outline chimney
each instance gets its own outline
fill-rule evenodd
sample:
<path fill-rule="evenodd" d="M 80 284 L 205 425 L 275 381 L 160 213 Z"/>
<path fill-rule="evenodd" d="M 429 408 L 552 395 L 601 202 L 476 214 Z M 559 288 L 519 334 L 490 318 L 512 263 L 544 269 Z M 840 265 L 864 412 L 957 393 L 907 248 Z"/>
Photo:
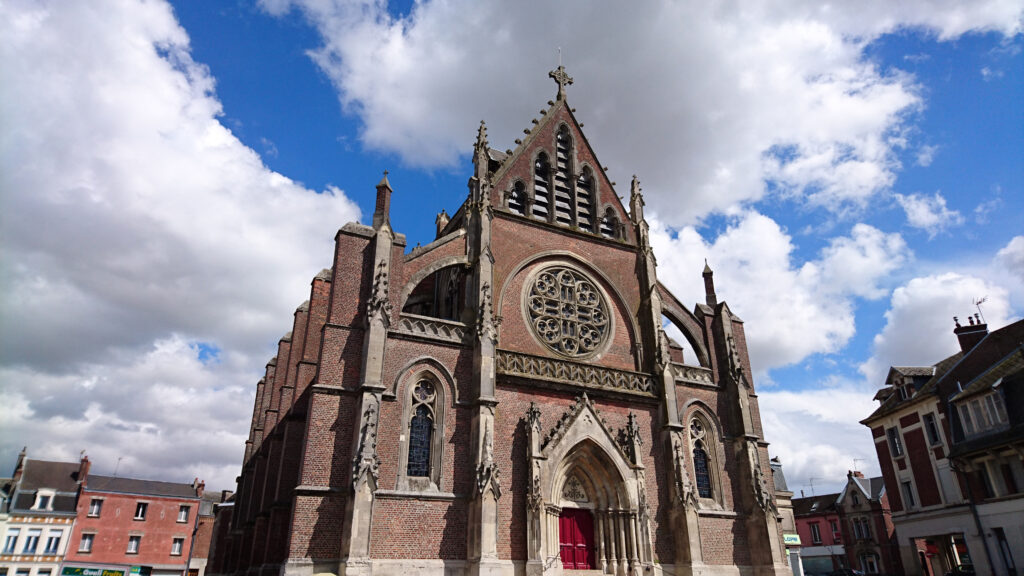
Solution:
<path fill-rule="evenodd" d="M 711 307 L 717 306 L 717 298 L 714 287 L 713 278 L 713 272 L 710 268 L 705 258 L 705 266 L 702 274 L 704 281 L 706 297 L 706 304 Z"/>
<path fill-rule="evenodd" d="M 449 222 L 450 218 L 446 211 L 442 210 L 436 217 L 436 238 L 441 238 L 442 232 Z"/>
<path fill-rule="evenodd" d="M 192 485 L 196 492 L 196 497 L 201 497 L 205 489 L 205 482 L 201 481 L 197 478 L 195 478 Z"/>
<path fill-rule="evenodd" d="M 855 471 L 848 471 L 848 477 L 865 478 L 864 474 L 860 471 L 853 470 Z"/>
<path fill-rule="evenodd" d="M 12 476 L 12 484 L 18 484 L 23 474 L 24 466 L 27 454 L 27 445 L 20 452 L 17 458 L 15 470 Z"/>
<path fill-rule="evenodd" d="M 380 229 L 385 225 L 390 226 L 390 205 L 391 195 L 393 191 L 387 177 L 388 173 L 385 169 L 383 178 L 376 187 L 377 191 L 375 211 L 373 217 L 373 227 L 376 231 Z"/>
<path fill-rule="evenodd" d="M 80 465 L 77 477 L 78 484 L 85 486 L 89 471 L 91 467 L 91 463 L 87 456 L 83 453 L 80 459 Z"/>
<path fill-rule="evenodd" d="M 983 339 L 988 335 L 987 324 L 983 323 L 976 313 L 974 317 L 969 316 L 969 324 L 965 326 L 960 324 L 955 316 L 955 325 L 954 334 L 957 336 L 962 352 L 967 353 L 972 349 Z"/>

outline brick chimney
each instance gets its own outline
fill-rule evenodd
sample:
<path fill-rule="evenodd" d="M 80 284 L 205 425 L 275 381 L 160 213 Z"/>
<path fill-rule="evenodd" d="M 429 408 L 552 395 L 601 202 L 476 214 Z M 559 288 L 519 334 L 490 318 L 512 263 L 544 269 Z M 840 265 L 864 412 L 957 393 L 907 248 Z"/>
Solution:
<path fill-rule="evenodd" d="M 848 471 L 848 477 L 865 478 L 864 474 L 860 471 Z"/>
<path fill-rule="evenodd" d="M 973 317 L 969 315 L 968 318 L 969 324 L 965 326 L 961 325 L 957 317 L 954 317 L 955 326 L 954 333 L 957 336 L 962 352 L 967 353 L 972 349 L 983 339 L 988 335 L 987 324 L 983 323 L 977 313 Z"/>
<path fill-rule="evenodd" d="M 83 486 L 86 484 L 87 478 L 91 467 L 91 463 L 87 455 L 83 453 L 80 458 L 80 466 L 77 475 L 77 482 Z"/>
<path fill-rule="evenodd" d="M 193 488 L 195 489 L 197 498 L 203 495 L 205 488 L 205 482 L 195 478 L 193 482 Z"/>

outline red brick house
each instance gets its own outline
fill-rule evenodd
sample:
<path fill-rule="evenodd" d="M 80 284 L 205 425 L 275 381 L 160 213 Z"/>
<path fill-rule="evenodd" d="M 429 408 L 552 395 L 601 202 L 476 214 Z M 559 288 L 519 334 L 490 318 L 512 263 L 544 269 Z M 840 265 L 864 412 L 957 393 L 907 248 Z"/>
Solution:
<path fill-rule="evenodd" d="M 971 318 L 965 326 L 956 321 L 955 333 L 961 350 L 931 366 L 891 367 L 884 387 L 875 395 L 881 405 L 862 423 L 871 429 L 884 479 L 904 568 L 909 573 L 939 576 L 961 565 L 982 574 L 1017 574 L 1024 559 L 1024 455 L 1024 321 L 1018 321 L 991 333 L 980 318 Z"/>
<path fill-rule="evenodd" d="M 827 494 L 792 499 L 793 510 L 797 532 L 800 538 L 801 548 L 800 555 L 805 576 L 824 575 L 838 569 L 851 567 L 847 558 L 842 531 L 842 524 L 838 504 L 839 494 Z"/>
<path fill-rule="evenodd" d="M 126 575 L 135 567 L 136 572 L 168 576 L 184 575 L 192 554 L 193 539 L 204 486 L 199 481 L 189 484 L 89 475 L 82 484 L 78 499 L 76 520 L 62 571 L 66 575 L 81 574 L 89 569 L 104 568 Z"/>
<path fill-rule="evenodd" d="M 883 477 L 865 478 L 860 471 L 849 471 L 847 477 L 847 484 L 837 498 L 836 507 L 839 513 L 847 558 L 850 566 L 869 574 L 900 575 L 904 573 L 899 554 L 898 545 Z"/>
<path fill-rule="evenodd" d="M 348 223 L 338 231 L 332 266 L 313 278 L 309 301 L 300 306 L 257 388 L 249 438 L 225 541 L 216 540 L 211 564 L 230 574 L 533 574 L 559 573 L 564 569 L 594 569 L 611 574 L 736 574 L 737 567 L 759 574 L 788 574 L 770 471 L 742 322 L 714 293 L 712 270 L 705 268 L 703 302 L 688 308 L 659 282 L 638 180 L 631 183 L 627 210 L 583 133 L 564 92 L 571 80 L 561 67 L 553 73 L 559 93 L 511 150 L 491 149 L 482 123 L 476 141 L 467 199 L 452 215 L 438 214 L 436 241 L 411 249 L 390 224 L 391 185 L 386 176 L 378 185 L 372 226 Z M 666 336 L 669 324 L 685 346 Z"/>

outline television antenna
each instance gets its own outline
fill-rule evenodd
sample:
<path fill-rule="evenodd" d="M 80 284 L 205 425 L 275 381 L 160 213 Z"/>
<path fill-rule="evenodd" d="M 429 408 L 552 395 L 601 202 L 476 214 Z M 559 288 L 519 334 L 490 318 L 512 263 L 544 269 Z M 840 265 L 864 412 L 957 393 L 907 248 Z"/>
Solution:
<path fill-rule="evenodd" d="M 822 480 L 822 478 L 818 477 L 813 477 L 813 476 L 808 478 L 808 484 L 812 493 L 812 496 L 815 495 L 814 488 L 814 482 L 817 480 Z"/>
<path fill-rule="evenodd" d="M 982 297 L 974 299 L 973 303 L 976 307 L 983 323 L 987 323 L 984 316 L 981 308 L 981 304 L 987 302 L 987 295 Z"/>
<path fill-rule="evenodd" d="M 853 468 L 854 472 L 859 470 L 857 462 L 862 462 L 866 459 L 860 458 L 853 458 Z"/>

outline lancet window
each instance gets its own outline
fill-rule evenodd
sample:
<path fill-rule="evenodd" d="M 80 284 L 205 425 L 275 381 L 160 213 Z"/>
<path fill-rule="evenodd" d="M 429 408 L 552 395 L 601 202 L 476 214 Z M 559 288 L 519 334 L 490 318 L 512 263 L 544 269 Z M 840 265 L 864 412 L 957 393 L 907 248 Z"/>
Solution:
<path fill-rule="evenodd" d="M 695 487 L 699 498 L 713 500 L 721 505 L 721 495 L 718 480 L 717 444 L 713 426 L 702 413 L 696 412 L 689 421 L 689 431 Z"/>
<path fill-rule="evenodd" d="M 554 208 L 555 221 L 559 224 L 565 226 L 572 226 L 573 204 L 571 187 L 572 183 L 572 141 L 566 126 L 562 125 L 556 133 L 556 166 L 554 182 L 555 201 Z"/>
<path fill-rule="evenodd" d="M 550 162 L 546 153 L 543 152 L 538 155 L 534 165 L 534 196 L 532 206 L 532 215 L 536 218 L 544 220 L 548 220 L 551 200 L 550 189 L 550 176 L 551 171 Z"/>
<path fill-rule="evenodd" d="M 516 214 L 522 215 L 525 214 L 526 202 L 526 196 L 525 185 L 520 181 L 516 181 L 511 192 L 509 193 L 508 202 L 508 206 L 509 210 Z"/>
<path fill-rule="evenodd" d="M 407 475 L 411 477 L 425 477 L 429 476 L 431 465 L 432 440 L 434 424 L 434 402 L 436 395 L 434 384 L 427 380 L 421 380 L 416 384 L 412 394 L 412 417 L 409 424 L 409 441 Z"/>
<path fill-rule="evenodd" d="M 589 232 L 593 232 L 593 203 L 594 178 L 592 171 L 585 167 L 577 179 L 576 186 L 576 210 L 577 226 L 582 230 Z"/>

